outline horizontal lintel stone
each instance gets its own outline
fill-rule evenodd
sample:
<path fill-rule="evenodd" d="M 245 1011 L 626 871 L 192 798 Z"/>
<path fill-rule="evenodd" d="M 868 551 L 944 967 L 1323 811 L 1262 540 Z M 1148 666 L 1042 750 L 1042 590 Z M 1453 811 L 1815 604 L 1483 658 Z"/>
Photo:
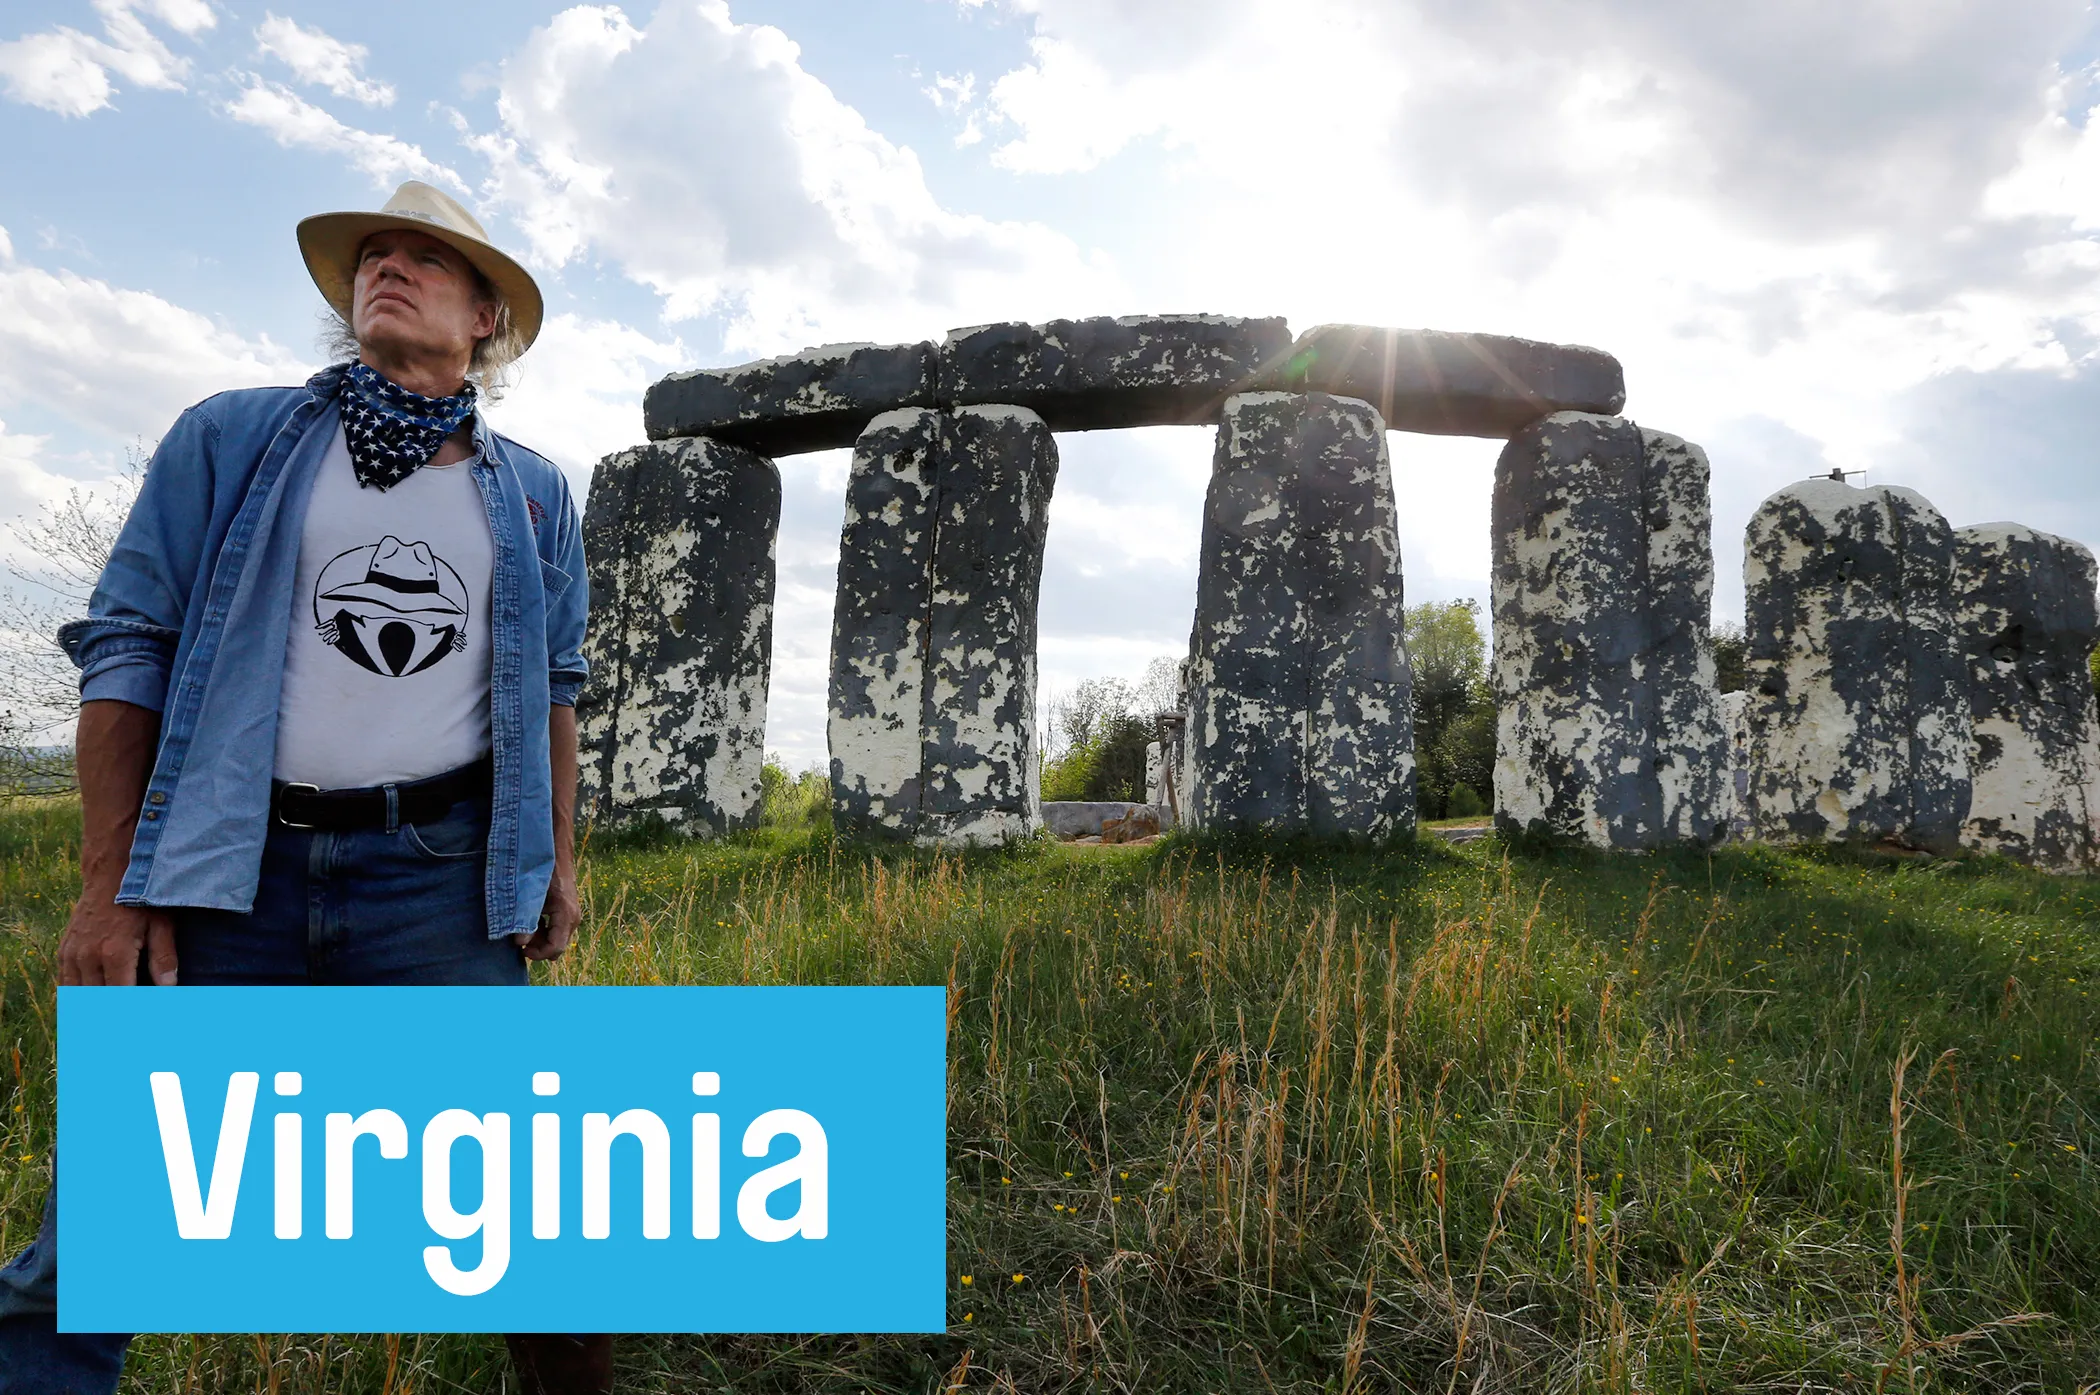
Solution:
<path fill-rule="evenodd" d="M 852 446 L 869 421 L 887 410 L 934 405 L 936 347 L 929 342 L 889 345 L 861 343 L 828 345 L 736 367 L 698 370 L 670 375 L 648 388 L 644 401 L 645 431 L 651 440 L 688 436 L 710 436 L 772 456 Z"/>
<path fill-rule="evenodd" d="M 1057 319 L 1044 324 L 1002 323 L 952 330 L 940 351 L 937 394 L 944 405 L 1009 404 L 1034 410 L 1054 432 L 1183 424 L 1214 424 L 1223 400 L 1276 362 L 1291 345 L 1290 331 L 1284 319 L 1185 314 Z"/>
<path fill-rule="evenodd" d="M 1215 422 L 1225 397 L 1248 390 L 1328 393 L 1371 403 L 1392 430 L 1504 437 L 1558 410 L 1615 415 L 1625 401 L 1623 369 L 1602 350 L 1491 335 L 1344 325 L 1320 326 L 1293 340 L 1283 318 L 1166 314 L 989 324 L 953 330 L 942 343 L 828 345 L 748 364 L 670 374 L 644 395 L 645 429 L 650 440 L 707 435 L 772 456 L 851 446 L 870 421 L 887 410 L 1007 404 L 1033 410 L 1053 432 Z"/>
<path fill-rule="evenodd" d="M 1597 349 L 1495 335 L 1334 324 L 1309 329 L 1268 369 L 1261 386 L 1277 390 L 1326 393 L 1363 400 L 1378 409 L 1389 429 L 1424 433 L 1505 438 L 1550 413 L 1569 411 L 1616 416 L 1625 403 L 1624 373 L 1616 357 Z"/>

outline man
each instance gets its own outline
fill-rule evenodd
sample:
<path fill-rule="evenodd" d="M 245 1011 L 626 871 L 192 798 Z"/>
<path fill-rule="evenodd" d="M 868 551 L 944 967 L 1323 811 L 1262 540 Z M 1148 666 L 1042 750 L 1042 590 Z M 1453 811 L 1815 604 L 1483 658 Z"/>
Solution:
<path fill-rule="evenodd" d="M 76 748 L 83 812 L 83 890 L 60 943 L 61 984 L 525 984 L 528 960 L 560 957 L 579 923 L 571 831 L 576 773 L 574 713 L 588 600 L 577 516 L 561 473 L 543 458 L 488 430 L 476 401 L 538 333 L 544 306 L 535 282 L 456 201 L 411 181 L 378 213 L 330 213 L 303 220 L 297 236 L 308 270 L 347 330 L 345 358 L 301 387 L 228 391 L 187 410 L 162 440 L 84 619 L 59 636 L 83 674 Z M 129 1337 L 56 1333 L 56 1193 L 36 1242 L 0 1272 L 0 1393 L 113 1390 Z M 511 1337 L 526 1390 L 610 1390 L 610 1338 Z"/>

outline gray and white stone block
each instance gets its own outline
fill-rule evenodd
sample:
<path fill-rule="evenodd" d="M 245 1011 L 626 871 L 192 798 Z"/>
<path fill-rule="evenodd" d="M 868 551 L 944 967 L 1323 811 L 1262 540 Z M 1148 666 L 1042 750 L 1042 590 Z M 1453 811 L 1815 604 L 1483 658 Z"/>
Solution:
<path fill-rule="evenodd" d="M 1504 437 L 1550 413 L 1569 411 L 1608 415 L 1618 413 L 1626 402 L 1623 369 L 1613 356 L 1597 349 L 1492 335 L 1337 324 L 1318 326 L 1301 335 L 1264 375 L 1262 387 L 1301 392 L 1315 391 L 1362 399 L 1378 409 L 1390 429 L 1427 433 Z"/>
<path fill-rule="evenodd" d="M 1037 607 L 1049 501 L 1058 465 L 1054 440 L 1035 414 L 1005 405 L 948 410 L 908 409 L 877 417 L 857 443 L 849 479 L 833 636 L 829 726 L 834 822 L 844 832 L 947 844 L 990 842 L 1032 834 L 1041 827 L 1035 726 Z"/>
<path fill-rule="evenodd" d="M 1130 819 L 1133 814 L 1141 814 L 1162 831 L 1174 827 L 1174 818 L 1169 806 L 1159 800 L 1146 803 L 1122 801 L 1047 801 L 1041 805 L 1043 826 L 1054 837 L 1067 841 L 1085 837 L 1101 837 L 1107 822 Z"/>
<path fill-rule="evenodd" d="M 1727 837 L 1731 841 L 1744 841 L 1750 837 L 1751 815 L 1749 749 L 1750 745 L 1749 710 L 1750 695 L 1746 690 L 1721 693 L 1719 701 L 1720 718 L 1726 737 L 1729 764 Z"/>
<path fill-rule="evenodd" d="M 856 443 L 847 486 L 834 611 L 827 711 L 834 826 L 856 833 L 915 838 L 920 824 L 926 651 L 930 628 L 936 487 L 941 455 L 942 413 L 906 408 L 875 417 Z"/>
<path fill-rule="evenodd" d="M 651 440 L 700 435 L 740 444 L 765 454 L 778 455 L 850 446 L 874 417 L 897 408 L 934 405 L 936 349 L 930 342 L 889 345 L 860 343 L 827 345 L 740 366 L 672 374 L 652 385 L 644 395 L 644 429 Z"/>
<path fill-rule="evenodd" d="M 691 438 L 615 452 L 596 468 L 584 522 L 584 543 L 591 570 L 592 620 L 586 645 L 592 675 L 578 702 L 580 815 L 616 822 L 653 814 L 688 835 L 709 836 L 755 826 L 759 817 L 775 585 L 775 541 L 782 494 L 774 462 L 747 449 L 704 438 Z"/>
<path fill-rule="evenodd" d="M 1222 400 L 1279 359 L 1292 342 L 1284 319 L 1184 314 L 1056 320 L 1040 325 L 1003 323 L 952 330 L 940 350 L 938 396 L 943 405 L 1014 404 L 1034 410 L 1055 431 L 1215 422 Z"/>
<path fill-rule="evenodd" d="M 1405 643 L 1402 571 L 1384 423 L 1367 403 L 1320 394 L 1262 393 L 1239 394 L 1225 401 L 1205 509 L 1196 612 L 1188 666 L 1184 823 L 1203 828 L 1254 828 L 1386 838 L 1412 833 L 1415 821 L 1411 667 Z"/>
<path fill-rule="evenodd" d="M 1728 769 L 1707 620 L 1712 586 L 1707 460 L 1697 447 L 1618 417 L 1568 412 L 1546 417 L 1514 435 L 1497 463 L 1493 501 L 1493 687 L 1497 704 L 1496 825 L 1501 830 L 1619 849 L 1712 844 L 1726 834 Z"/>
<path fill-rule="evenodd" d="M 1039 589 L 1058 456 L 1052 433 L 1036 413 L 1013 406 L 985 405 L 953 408 L 943 415 L 926 675 L 922 836 L 948 844 L 998 841 L 1032 834 L 1041 827 L 1035 722 Z"/>
<path fill-rule="evenodd" d="M 2088 665 L 2099 630 L 2094 554 L 2076 542 L 2016 524 L 1998 523 L 1956 529 L 1954 587 L 1958 641 L 1967 667 L 1973 795 L 1963 834 L 1966 844 L 2058 873 L 2100 871 L 2100 837 L 2096 837 L 2095 816 L 2100 813 L 2100 720 Z"/>
<path fill-rule="evenodd" d="M 1745 542 L 1746 632 L 1751 768 L 1749 817 L 1753 838 L 1769 842 L 1884 842 L 1945 854 L 1957 851 L 1971 800 L 1967 680 L 1954 626 L 1954 532 L 1933 505 L 1912 490 L 1891 487 L 1855 488 L 1824 478 L 1789 484 L 1766 499 L 1750 519 Z"/>

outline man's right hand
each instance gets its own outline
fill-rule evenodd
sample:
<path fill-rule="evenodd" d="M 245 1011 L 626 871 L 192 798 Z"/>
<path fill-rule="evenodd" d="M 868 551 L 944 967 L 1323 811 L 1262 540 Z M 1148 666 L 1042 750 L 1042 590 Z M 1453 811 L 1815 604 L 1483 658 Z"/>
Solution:
<path fill-rule="evenodd" d="M 108 899 L 84 895 L 75 905 L 59 946 L 60 984 L 65 986 L 136 985 L 141 948 L 145 949 L 152 983 L 172 987 L 178 979 L 173 921 L 166 913 L 145 908 L 117 905 Z"/>

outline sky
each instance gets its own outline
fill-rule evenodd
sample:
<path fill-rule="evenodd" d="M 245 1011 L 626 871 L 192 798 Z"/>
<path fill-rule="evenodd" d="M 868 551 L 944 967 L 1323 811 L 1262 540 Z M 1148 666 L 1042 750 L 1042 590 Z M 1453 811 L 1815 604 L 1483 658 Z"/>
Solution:
<path fill-rule="evenodd" d="M 0 521 L 109 478 L 192 402 L 229 387 L 300 381 L 320 364 L 320 301 L 297 256 L 292 227 L 310 212 L 378 207 L 403 178 L 426 179 L 461 197 L 541 281 L 550 318 L 492 423 L 562 465 L 581 503 L 596 459 L 642 439 L 641 393 L 661 375 L 841 341 L 920 339 L 991 320 L 1196 311 L 1499 333 L 1603 347 L 1625 363 L 1630 418 L 1703 444 L 1713 464 L 1717 618 L 1740 616 L 1742 528 L 1760 499 L 1787 482 L 1838 467 L 1922 491 L 1958 525 L 2011 519 L 2100 545 L 2100 19 L 2075 0 L 751 0 L 561 7 L 506 0 L 249 5 L 216 0 L 15 0 L 0 28 Z M 1063 435 L 1041 598 L 1042 687 L 1140 672 L 1186 646 L 1212 433 L 1199 427 Z M 830 452 L 781 459 L 784 494 L 769 744 L 795 768 L 821 763 L 830 608 L 848 457 Z M 1409 600 L 1486 599 L 1494 441 L 1389 435 Z"/>

